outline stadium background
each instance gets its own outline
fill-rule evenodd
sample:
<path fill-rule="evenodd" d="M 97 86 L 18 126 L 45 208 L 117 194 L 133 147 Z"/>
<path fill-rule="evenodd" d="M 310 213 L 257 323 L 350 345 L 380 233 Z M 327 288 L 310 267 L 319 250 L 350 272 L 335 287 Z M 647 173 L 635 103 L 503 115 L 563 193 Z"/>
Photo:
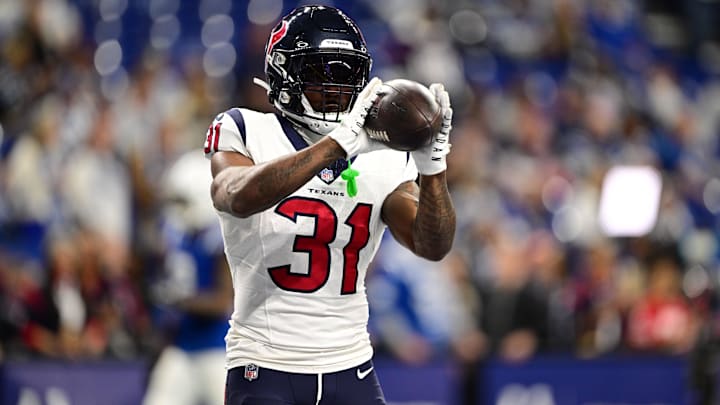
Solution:
<path fill-rule="evenodd" d="M 360 23 L 374 59 L 373 73 L 386 80 L 399 77 L 447 84 L 456 113 L 449 178 L 459 220 L 455 252 L 438 265 L 403 254 L 390 239 L 383 245 L 370 278 L 371 330 L 379 354 L 378 369 L 391 401 L 425 403 L 573 404 L 578 403 L 715 403 L 718 325 L 720 177 L 720 1 L 501 0 L 451 1 L 332 1 Z M 2 397 L 6 404 L 93 404 L 100 393 L 105 404 L 139 403 L 147 372 L 164 343 L 173 320 L 168 297 L 194 294 L 186 285 L 167 284 L 166 270 L 175 266 L 169 247 L 177 237 L 213 227 L 205 196 L 207 178 L 193 174 L 208 125 L 216 113 L 234 105 L 269 110 L 263 90 L 252 84 L 252 76 L 262 77 L 264 45 L 272 23 L 299 3 L 279 0 L 5 0 L 0 3 L 0 333 L 3 366 Z M 617 235 L 600 218 L 607 172 L 625 166 L 652 168 L 662 181 L 662 192 L 656 202 L 632 187 L 613 192 L 620 206 L 654 214 L 648 229 Z M 630 219 L 611 211 L 610 218 Z"/>

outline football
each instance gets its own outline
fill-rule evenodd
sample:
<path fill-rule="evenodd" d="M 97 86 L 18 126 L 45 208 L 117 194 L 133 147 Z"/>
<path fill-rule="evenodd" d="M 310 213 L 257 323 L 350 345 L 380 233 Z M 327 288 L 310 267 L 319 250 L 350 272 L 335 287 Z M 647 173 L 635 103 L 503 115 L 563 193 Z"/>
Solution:
<path fill-rule="evenodd" d="M 404 151 L 412 151 L 427 145 L 431 143 L 434 135 L 440 129 L 442 122 L 441 108 L 428 88 L 417 82 L 405 79 L 395 79 L 384 83 L 379 92 L 379 96 L 369 111 L 365 123 L 365 129 L 371 138 L 382 142 L 394 149 Z"/>

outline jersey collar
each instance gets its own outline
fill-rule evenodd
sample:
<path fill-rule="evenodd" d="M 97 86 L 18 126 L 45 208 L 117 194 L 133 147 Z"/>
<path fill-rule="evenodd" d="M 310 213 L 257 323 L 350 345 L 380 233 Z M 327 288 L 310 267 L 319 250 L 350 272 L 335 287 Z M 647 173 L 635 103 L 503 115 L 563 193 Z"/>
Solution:
<path fill-rule="evenodd" d="M 309 146 L 307 142 L 299 133 L 288 119 L 280 114 L 276 113 L 275 114 L 280 123 L 284 133 L 295 149 L 299 151 Z M 341 158 L 336 161 L 315 175 L 327 184 L 331 183 L 336 179 L 340 177 L 340 173 L 348 167 L 347 161 Z M 351 163 L 355 161 L 356 156 L 350 158 Z"/>
<path fill-rule="evenodd" d="M 276 113 L 275 114 L 277 118 L 280 123 L 284 133 L 293 146 L 297 151 L 301 150 L 309 146 L 307 142 L 298 132 L 287 118 L 280 114 Z"/>

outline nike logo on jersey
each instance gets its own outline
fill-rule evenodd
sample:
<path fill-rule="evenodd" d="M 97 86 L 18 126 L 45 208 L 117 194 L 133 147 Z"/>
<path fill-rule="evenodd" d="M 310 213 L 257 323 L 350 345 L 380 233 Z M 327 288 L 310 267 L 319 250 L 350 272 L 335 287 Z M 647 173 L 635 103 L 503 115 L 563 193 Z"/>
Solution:
<path fill-rule="evenodd" d="M 367 369 L 368 370 L 362 371 L 358 368 L 356 371 L 357 378 L 360 380 L 362 380 L 368 376 L 372 371 L 374 367 L 372 366 Z"/>

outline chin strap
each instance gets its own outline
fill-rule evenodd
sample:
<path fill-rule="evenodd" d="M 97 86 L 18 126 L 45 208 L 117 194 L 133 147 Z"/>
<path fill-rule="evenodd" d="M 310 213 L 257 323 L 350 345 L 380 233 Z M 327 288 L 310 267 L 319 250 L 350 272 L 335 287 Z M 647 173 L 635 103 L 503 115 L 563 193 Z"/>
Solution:
<path fill-rule="evenodd" d="M 294 125 L 303 138 L 307 138 L 308 134 L 304 131 L 306 131 L 310 133 L 315 136 L 314 141 L 318 140 L 326 134 L 313 130 L 311 126 L 301 120 L 286 112 L 280 111 L 281 115 Z M 313 141 L 309 143 L 314 143 Z"/>
<path fill-rule="evenodd" d="M 263 80 L 257 77 L 254 77 L 253 79 L 253 83 L 263 88 L 264 89 L 269 93 L 271 89 L 270 88 L 269 84 Z"/>

